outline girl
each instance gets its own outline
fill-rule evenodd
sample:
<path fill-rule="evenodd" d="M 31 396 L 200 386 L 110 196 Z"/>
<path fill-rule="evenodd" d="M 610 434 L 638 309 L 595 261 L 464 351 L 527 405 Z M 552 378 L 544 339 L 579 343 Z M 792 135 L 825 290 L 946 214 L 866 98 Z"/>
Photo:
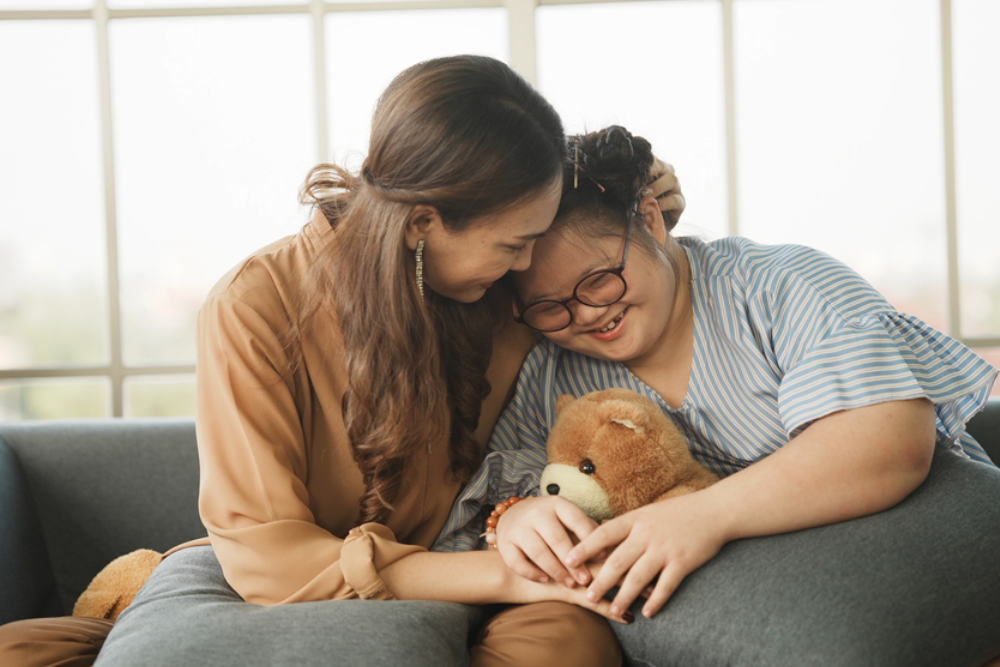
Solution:
<path fill-rule="evenodd" d="M 486 57 L 460 56 L 421 63 L 401 73 L 383 93 L 374 116 L 369 154 L 358 176 L 330 164 L 315 169 L 305 187 L 303 200 L 319 210 L 301 232 L 252 254 L 215 285 L 198 317 L 197 430 L 201 469 L 200 513 L 210 537 L 169 554 L 115 624 L 97 619 L 68 619 L 18 623 L 0 630 L 0 663 L 21 665 L 88 664 L 109 665 L 211 664 L 215 666 L 365 664 L 489 665 L 617 665 L 621 649 L 600 614 L 622 622 L 605 601 L 591 602 L 581 590 L 517 578 L 493 553 L 429 554 L 459 487 L 471 476 L 535 334 L 501 316 L 502 292 L 491 286 L 509 270 L 527 269 L 535 239 L 548 230 L 561 198 L 565 139 L 559 117 L 540 95 L 504 64 Z M 421 601 L 383 604 L 356 599 Z M 483 607 L 488 602 L 523 606 Z"/>
<path fill-rule="evenodd" d="M 695 456 L 725 479 L 706 490 L 647 506 L 598 525 L 559 496 L 526 498 L 501 515 L 495 529 L 499 552 L 513 570 L 527 579 L 585 586 L 590 600 L 612 599 L 612 612 L 646 616 L 628 627 L 615 627 L 627 655 L 641 665 L 978 665 L 1000 653 L 1000 570 L 994 562 L 1000 543 L 1000 474 L 964 426 L 986 401 L 998 371 L 957 342 L 912 317 L 897 312 L 860 277 L 827 255 L 800 246 L 764 246 L 736 237 L 713 242 L 675 238 L 645 186 L 652 161 L 649 143 L 617 126 L 600 132 L 571 138 L 566 186 L 556 221 L 536 246 L 532 266 L 516 276 L 515 317 L 546 336 L 525 361 L 514 400 L 498 424 L 485 465 L 460 498 L 435 548 L 469 548 L 482 532 L 480 504 L 535 493 L 557 397 L 611 387 L 631 388 L 658 402 L 686 433 Z M 603 567 L 594 577 L 585 564 L 604 555 Z"/>

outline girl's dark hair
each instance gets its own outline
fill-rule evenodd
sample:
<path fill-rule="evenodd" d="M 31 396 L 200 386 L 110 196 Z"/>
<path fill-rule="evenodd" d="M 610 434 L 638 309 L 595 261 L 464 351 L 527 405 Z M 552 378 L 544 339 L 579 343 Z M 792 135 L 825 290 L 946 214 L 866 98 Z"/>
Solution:
<path fill-rule="evenodd" d="M 503 62 L 481 56 L 458 56 L 427 61 L 408 68 L 394 79 L 379 99 L 373 118 L 369 152 L 358 175 L 330 163 L 313 168 L 302 191 L 302 202 L 318 207 L 338 232 L 314 271 L 293 335 L 324 335 L 321 331 L 308 331 L 309 316 L 318 309 L 332 309 L 340 320 L 350 384 L 343 408 L 347 434 L 367 489 L 359 507 L 359 521 L 384 521 L 393 508 L 409 457 L 448 435 L 452 470 L 464 482 L 473 475 L 482 457 L 475 436 L 482 402 L 491 388 L 485 376 L 492 352 L 492 341 L 509 299 L 498 285 L 476 304 L 460 304 L 428 291 L 423 303 L 415 282 L 413 253 L 404 245 L 404 228 L 415 204 L 435 206 L 449 230 L 464 230 L 479 216 L 501 211 L 541 192 L 561 176 L 566 146 L 560 117 L 541 95 Z"/>
<path fill-rule="evenodd" d="M 626 225 L 636 216 L 638 204 L 647 193 L 647 186 L 653 180 L 652 169 L 655 160 L 650 142 L 642 137 L 633 135 L 622 126 L 613 125 L 601 130 L 568 137 L 568 158 L 564 167 L 564 186 L 561 202 L 551 231 L 558 231 L 570 222 L 588 235 L 597 237 L 621 235 Z M 636 229 L 632 239 L 650 253 L 663 256 L 663 250 L 644 229 Z M 667 231 L 671 230 L 675 223 L 665 214 L 663 218 Z"/>

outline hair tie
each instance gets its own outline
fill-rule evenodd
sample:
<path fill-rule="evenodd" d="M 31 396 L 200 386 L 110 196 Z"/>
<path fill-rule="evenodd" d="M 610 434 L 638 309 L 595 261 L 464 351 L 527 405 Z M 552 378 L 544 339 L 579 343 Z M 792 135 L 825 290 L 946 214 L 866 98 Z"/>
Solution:
<path fill-rule="evenodd" d="M 579 146 L 574 146 L 574 157 L 571 161 L 574 165 L 574 190 L 579 188 L 579 175 L 580 171 L 587 172 L 579 163 Z M 602 184 L 592 177 L 588 176 L 587 177 L 602 193 L 606 192 L 606 188 Z"/>

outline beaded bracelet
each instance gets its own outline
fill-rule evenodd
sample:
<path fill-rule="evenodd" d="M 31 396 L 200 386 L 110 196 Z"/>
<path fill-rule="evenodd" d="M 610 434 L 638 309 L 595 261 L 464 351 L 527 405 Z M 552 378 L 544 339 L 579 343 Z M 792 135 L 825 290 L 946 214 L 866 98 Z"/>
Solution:
<path fill-rule="evenodd" d="M 496 528 L 500 517 L 503 514 L 513 505 L 522 499 L 518 497 L 510 497 L 508 500 L 497 504 L 486 521 L 487 528 L 485 533 L 480 537 L 485 536 L 487 542 L 494 550 L 498 549 L 497 542 Z"/>

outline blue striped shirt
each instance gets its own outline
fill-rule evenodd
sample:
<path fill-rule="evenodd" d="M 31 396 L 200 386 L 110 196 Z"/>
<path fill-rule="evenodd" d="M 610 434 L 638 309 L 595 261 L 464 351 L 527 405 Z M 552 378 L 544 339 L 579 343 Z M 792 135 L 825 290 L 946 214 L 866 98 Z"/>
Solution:
<path fill-rule="evenodd" d="M 761 245 L 737 236 L 708 243 L 692 238 L 679 239 L 690 263 L 694 332 L 694 350 L 687 396 L 676 410 L 620 363 L 601 360 L 563 349 L 544 339 L 531 351 L 522 368 L 515 396 L 495 427 L 483 465 L 459 497 L 433 549 L 449 551 L 482 548 L 483 521 L 493 505 L 511 496 L 537 495 L 539 475 L 546 462 L 545 442 L 555 419 L 555 399 L 566 393 L 577 395 L 612 387 L 625 387 L 649 397 L 671 416 L 686 436 L 694 456 L 719 475 L 729 475 L 778 450 L 813 421 L 834 412 L 888 401 L 926 397 L 935 404 L 938 442 L 988 464 L 991 460 L 965 429 L 966 422 L 984 407 L 998 371 L 971 350 L 915 317 L 898 312 L 859 275 L 832 257 L 807 247 L 791 245 Z"/>

